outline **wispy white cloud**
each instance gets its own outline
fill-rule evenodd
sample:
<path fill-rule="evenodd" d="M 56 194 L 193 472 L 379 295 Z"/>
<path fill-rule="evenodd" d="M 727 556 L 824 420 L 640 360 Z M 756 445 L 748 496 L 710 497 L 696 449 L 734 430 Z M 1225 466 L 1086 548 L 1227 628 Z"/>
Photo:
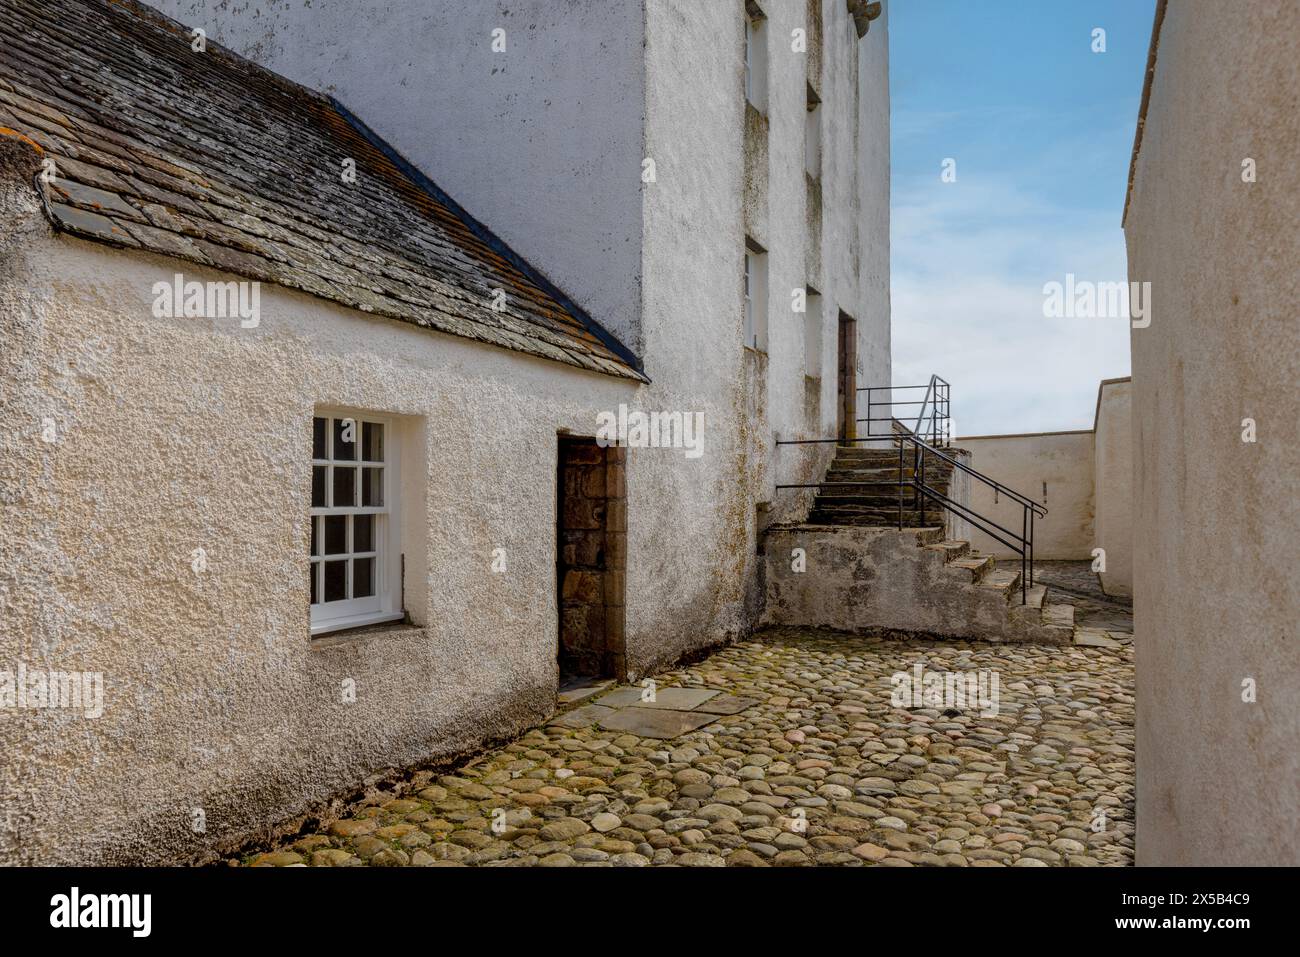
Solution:
<path fill-rule="evenodd" d="M 959 166 L 958 183 L 941 184 L 937 170 L 932 182 L 906 184 L 895 197 L 892 219 L 892 286 L 894 382 L 924 382 L 933 371 L 952 382 L 953 410 L 959 435 L 1091 428 L 1096 387 L 1101 379 L 1129 374 L 1128 325 L 1124 319 L 1050 319 L 1043 317 L 1043 285 L 1071 273 L 1081 279 L 1110 282 L 1127 280 L 1123 238 L 1116 211 L 1091 212 L 1064 208 L 1003 180 L 964 176 Z"/>

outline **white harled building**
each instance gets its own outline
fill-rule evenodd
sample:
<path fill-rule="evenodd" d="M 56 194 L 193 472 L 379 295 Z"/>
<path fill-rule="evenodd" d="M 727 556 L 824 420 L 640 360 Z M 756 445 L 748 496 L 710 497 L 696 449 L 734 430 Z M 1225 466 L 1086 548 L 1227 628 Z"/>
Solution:
<path fill-rule="evenodd" d="M 805 511 L 809 499 L 773 487 L 819 480 L 832 448 L 779 446 L 776 439 L 830 437 L 853 427 L 856 388 L 890 383 L 888 9 L 860 0 L 412 0 L 376 9 L 362 0 L 266 3 L 14 0 L 0 8 L 0 409 L 14 428 L 0 443 L 0 659 L 62 681 L 99 674 L 103 711 L 95 718 L 29 704 L 0 725 L 0 796 L 13 824 L 0 831 L 0 863 L 102 863 L 205 859 L 391 769 L 465 753 L 547 719 L 566 672 L 635 680 L 751 630 L 763 607 L 759 528 Z M 693 435 L 659 434 L 659 447 L 606 448 L 594 440 L 603 413 L 701 424 Z"/>

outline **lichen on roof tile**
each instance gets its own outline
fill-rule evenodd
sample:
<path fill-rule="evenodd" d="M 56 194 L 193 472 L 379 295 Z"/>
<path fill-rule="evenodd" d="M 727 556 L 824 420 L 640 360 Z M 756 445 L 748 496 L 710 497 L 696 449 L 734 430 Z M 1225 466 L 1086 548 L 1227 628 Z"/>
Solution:
<path fill-rule="evenodd" d="M 91 240 L 151 251 L 299 290 L 363 311 L 611 375 L 645 380 L 634 354 L 336 102 L 209 43 L 204 53 L 191 50 L 189 29 L 132 0 L 8 0 L 0 6 L 0 109 L 8 125 L 37 144 L 55 160 L 56 178 L 43 187 L 45 207 L 55 228 Z M 356 181 L 348 184 L 341 175 L 343 159 L 355 160 Z"/>

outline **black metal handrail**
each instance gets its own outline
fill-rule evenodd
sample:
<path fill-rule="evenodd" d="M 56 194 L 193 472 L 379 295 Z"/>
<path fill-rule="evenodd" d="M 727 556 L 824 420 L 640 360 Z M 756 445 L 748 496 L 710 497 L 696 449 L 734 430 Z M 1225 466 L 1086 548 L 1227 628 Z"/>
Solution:
<path fill-rule="evenodd" d="M 941 450 L 928 445 L 913 436 L 908 436 L 909 439 L 922 445 L 931 453 L 967 473 L 1000 492 L 1035 511 L 1039 517 L 1044 517 L 1049 512 L 1045 507 L 1020 493 L 988 477 L 969 466 L 950 456 Z M 895 440 L 906 433 L 895 433 Z"/>
<path fill-rule="evenodd" d="M 1047 509 L 1024 496 L 983 475 L 969 466 L 926 443 L 914 434 L 900 432 L 895 435 L 899 450 L 899 529 L 902 529 L 902 487 L 910 484 L 914 490 L 914 507 L 919 508 L 921 524 L 925 522 L 925 499 L 929 498 L 981 530 L 1019 555 L 1021 560 L 1022 604 L 1027 602 L 1028 588 L 1033 585 L 1033 554 L 1034 518 L 1047 515 Z M 954 501 L 925 482 L 926 457 L 929 453 L 934 455 L 991 487 L 1002 489 L 1022 506 L 1022 528 L 1019 534 L 976 512 L 968 506 Z M 913 445 L 912 480 L 905 482 L 902 478 L 905 441 Z M 1007 539 L 999 535 L 987 526 L 992 526 L 1005 534 Z"/>
<path fill-rule="evenodd" d="M 833 443 L 848 445 L 858 442 L 886 439 L 896 444 L 898 451 L 898 476 L 892 481 L 825 482 L 775 485 L 776 490 L 789 489 L 883 486 L 897 488 L 898 528 L 903 529 L 904 488 L 912 488 L 913 507 L 920 511 L 920 523 L 924 525 L 926 501 L 931 501 L 979 529 L 1020 556 L 1021 568 L 1022 603 L 1027 603 L 1028 588 L 1033 585 L 1033 546 L 1035 518 L 1048 515 L 1046 507 L 980 472 L 920 437 L 920 427 L 926 423 L 925 410 L 928 404 L 931 410 L 928 433 L 936 441 L 948 442 L 949 402 L 948 383 L 932 375 L 915 422 L 917 429 L 910 428 L 892 415 L 878 419 L 871 415 L 874 405 L 919 404 L 914 402 L 873 403 L 873 392 L 920 388 L 916 386 L 865 387 L 857 391 L 868 391 L 868 418 L 856 420 L 868 422 L 868 435 L 851 438 L 777 440 L 776 445 L 791 445 Z M 1022 505 L 1022 528 L 1018 534 L 930 486 L 925 480 L 926 459 L 930 454 Z M 886 435 L 872 433 L 870 422 L 890 421 L 890 433 Z M 912 446 L 911 478 L 904 478 L 907 443 Z"/>
<path fill-rule="evenodd" d="M 926 385 L 886 386 L 865 386 L 856 388 L 858 393 L 867 392 L 867 416 L 854 419 L 859 423 L 867 423 L 867 438 L 892 439 L 896 427 L 910 430 L 913 434 L 926 436 L 932 444 L 946 447 L 950 441 L 950 383 L 933 374 Z M 905 425 L 892 411 L 898 406 L 920 406 L 911 428 Z M 907 397 L 921 389 L 925 390 L 920 399 L 894 398 L 895 392 Z M 876 423 L 888 423 L 886 432 L 877 431 Z M 876 409 L 888 409 L 891 414 L 880 416 L 875 415 Z M 877 401 L 877 395 L 884 393 L 884 401 Z"/>

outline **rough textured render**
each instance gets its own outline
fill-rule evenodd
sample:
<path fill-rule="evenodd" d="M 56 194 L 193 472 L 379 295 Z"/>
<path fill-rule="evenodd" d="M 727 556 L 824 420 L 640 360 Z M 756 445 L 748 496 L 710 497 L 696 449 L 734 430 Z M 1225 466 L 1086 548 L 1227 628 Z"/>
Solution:
<path fill-rule="evenodd" d="M 572 361 L 546 361 L 544 296 L 535 313 L 501 320 L 521 328 L 517 350 L 487 346 L 490 326 L 474 336 L 443 335 L 437 308 L 419 312 L 428 325 L 371 313 L 289 283 L 263 283 L 259 326 L 210 318 L 159 318 L 152 312 L 154 284 L 182 269 L 188 279 L 221 281 L 258 274 L 252 256 L 228 262 L 214 252 L 248 232 L 214 223 L 244 203 L 240 222 L 311 234 L 321 250 L 316 268 L 357 268 L 361 260 L 324 258 L 363 245 L 386 259 L 393 247 L 347 233 L 349 217 L 377 229 L 392 212 L 373 194 L 365 207 L 313 208 L 311 196 L 280 211 L 255 196 L 255 182 L 231 184 L 180 164 L 190 163 L 134 113 L 162 122 L 150 82 L 119 88 L 111 108 L 96 104 L 94 93 L 123 65 L 81 74 L 76 43 L 43 14 L 13 42 L 16 19 L 29 11 L 5 4 L 0 109 L 0 412 L 18 427 L 0 434 L 0 660 L 30 668 L 104 673 L 104 714 L 92 720 L 70 711 L 18 710 L 0 722 L 0 862 L 105 864 L 204 860 L 296 815 L 328 812 L 330 801 L 391 770 L 466 753 L 543 721 L 555 709 L 557 610 L 555 580 L 556 434 L 590 432 L 598 410 L 616 408 L 636 397 L 637 373 L 611 359 L 584 366 L 580 331 L 556 335 Z M 322 405 L 380 411 L 396 417 L 394 436 L 403 446 L 401 493 L 406 624 L 311 640 L 307 575 L 313 412 Z M 501 263 L 484 259 L 467 236 L 451 247 L 439 219 L 422 228 L 420 206 L 404 211 L 394 242 L 427 243 L 426 261 L 400 259 L 427 288 L 450 300 L 466 284 L 511 280 Z M 185 250 L 151 244 L 159 234 L 144 232 L 148 189 L 159 208 L 213 234 L 186 238 L 213 263 L 183 261 Z M 168 63 L 163 36 L 189 52 L 188 37 L 149 24 L 126 30 L 127 47 L 140 34 L 138 64 Z M 24 52 L 34 44 L 68 43 L 67 82 L 41 74 Z M 51 227 L 60 217 L 99 216 L 132 240 L 111 241 Z M 351 129 L 323 101 L 299 92 L 304 109 L 341 136 Z M 219 146 L 201 118 L 168 121 L 195 124 L 193 157 Z M 100 6 L 69 7 L 68 17 L 109 17 L 111 25 L 134 13 Z M 242 69 L 280 95 L 279 81 L 225 58 L 235 98 Z M 100 199 L 99 212 L 61 201 L 55 188 Z M 505 548 L 514 575 L 488 573 L 494 549 Z M 81 182 L 108 168 L 127 189 Z M 298 256 L 305 250 L 279 233 L 263 240 Z M 37 178 L 50 155 L 61 166 L 53 185 Z M 204 548 L 208 567 L 194 571 L 193 552 Z M 365 265 L 372 281 L 382 281 L 382 262 Z M 355 702 L 343 700 L 344 682 L 356 689 Z M 608 360 L 619 374 L 593 372 Z"/>
<path fill-rule="evenodd" d="M 1130 377 L 1104 381 L 1099 388 L 1098 403 L 1094 426 L 1095 506 L 1096 546 L 1105 550 L 1105 568 L 1098 572 L 1103 591 L 1108 595 L 1133 596 L 1133 492 L 1132 389 Z"/>
<path fill-rule="evenodd" d="M 881 630 L 995 641 L 1030 641 L 1048 644 L 1067 644 L 1073 639 L 1073 609 L 1068 605 L 1044 605 L 1046 588 L 1040 584 L 1029 588 L 1023 602 L 1018 561 L 999 565 L 989 557 L 972 555 L 967 543 L 945 540 L 941 528 L 899 530 L 876 527 L 794 525 L 770 527 L 765 537 L 767 599 L 764 620 L 770 625 L 826 628 L 849 632 Z M 802 550 L 799 567 L 791 560 L 797 548 Z"/>
<path fill-rule="evenodd" d="M 544 279 L 332 101 L 212 45 L 195 52 L 188 30 L 140 4 L 71 0 L 21 0 L 0 7 L 0 124 L 33 139 L 54 163 L 55 178 L 43 189 L 49 215 L 60 230 L 120 246 L 139 248 L 304 291 L 357 309 L 602 372 L 638 378 L 632 354 L 581 311 L 564 303 Z M 347 161 L 355 164 L 355 182 L 344 181 Z"/>
<path fill-rule="evenodd" d="M 832 433 L 834 420 L 834 326 L 838 310 L 857 318 L 864 378 L 888 382 L 888 121 L 884 17 L 860 41 L 843 1 L 767 3 L 773 85 L 794 84 L 771 98 L 767 206 L 773 356 L 741 347 L 745 175 L 742 7 L 671 0 L 617 3 L 271 3 L 256 6 L 185 0 L 163 9 L 208 30 L 208 53 L 191 52 L 189 31 L 125 4 L 4 4 L 0 124 L 23 131 L 0 141 L 0 412 L 18 428 L 0 431 L 0 601 L 4 660 L 106 672 L 105 714 L 94 722 L 29 711 L 2 725 L 0 791 L 24 826 L 0 833 L 3 862 L 101 863 L 208 859 L 268 827 L 307 813 L 395 768 L 448 759 L 541 722 L 554 710 L 557 685 L 556 488 L 558 435 L 594 436 L 598 413 L 626 406 L 704 415 L 701 457 L 673 449 L 626 449 L 625 669 L 635 679 L 752 630 L 763 608 L 758 506 L 773 502 L 775 481 L 812 481 L 825 464 L 774 451 L 773 432 Z M 312 414 L 324 405 L 393 415 L 403 451 L 401 534 L 406 625 L 311 640 L 308 579 Z M 152 315 L 153 285 L 183 268 L 187 279 L 263 278 L 260 325 Z M 332 103 L 227 55 L 214 40 L 338 97 L 573 297 L 562 301 L 485 239 L 419 175 L 382 152 Z M 824 295 L 824 377 L 810 416 L 802 347 L 793 337 L 789 290 L 810 284 Z M 807 83 L 818 85 L 826 114 L 820 206 L 813 216 L 802 156 Z M 63 24 L 89 19 L 114 27 L 139 14 L 126 34 L 143 54 L 123 62 L 84 22 L 75 39 Z M 815 9 L 826 47 L 816 59 L 783 53 L 784 38 Z M 343 146 L 359 161 L 356 204 L 338 191 Z M 584 312 L 644 355 L 645 375 L 584 319 Z M 111 225 L 92 234 L 52 228 L 51 214 Z M 63 164 L 53 185 L 38 182 L 42 150 Z M 488 289 L 514 284 L 503 314 L 486 308 Z M 32 61 L 29 51 L 58 42 L 69 54 Z M 248 155 L 223 156 L 230 136 L 249 137 Z M 497 548 L 507 549 L 509 574 L 488 573 Z M 496 27 L 507 29 L 507 53 L 489 56 Z M 429 50 L 446 40 L 463 58 L 443 61 Z M 194 548 L 208 549 L 207 572 L 191 570 Z M 642 159 L 656 160 L 656 182 L 641 182 Z M 356 703 L 339 700 L 345 679 L 356 683 Z M 218 125 L 207 113 L 246 104 Z M 194 808 L 206 811 L 206 832 L 192 830 Z"/>
<path fill-rule="evenodd" d="M 1045 506 L 1049 514 L 1034 521 L 1034 556 L 1036 560 L 1075 560 L 1089 558 L 1096 543 L 1093 514 L 1095 509 L 1093 435 L 1091 430 L 1034 434 L 961 437 L 960 444 L 971 452 L 971 467 Z M 976 512 L 1019 534 L 1022 527 L 1023 508 L 1019 503 L 976 480 L 971 483 L 971 504 Z M 973 529 L 971 541 L 980 551 L 1007 558 L 1014 553 L 981 530 Z"/>
<path fill-rule="evenodd" d="M 1131 282 L 1151 282 L 1151 325 L 1131 330 L 1134 470 L 1134 609 L 1137 655 L 1138 863 L 1144 865 L 1294 865 L 1300 862 L 1300 657 L 1296 650 L 1300 603 L 1300 503 L 1294 483 L 1299 472 L 1300 354 L 1296 334 L 1300 206 L 1300 117 L 1294 94 L 1300 83 L 1300 4 L 1255 0 L 1233 4 L 1230 18 L 1211 0 L 1165 3 L 1125 224 Z M 1246 417 L 1257 422 L 1257 442 L 1241 440 Z M 1255 161 L 1255 182 L 1243 181 L 1243 161 Z M 1245 701 L 1247 679 L 1257 683 L 1256 701 Z"/>
<path fill-rule="evenodd" d="M 831 449 L 773 445 L 773 437 L 830 437 L 835 431 L 836 323 L 840 310 L 857 320 L 860 384 L 889 383 L 889 138 L 887 9 L 861 40 L 844 0 L 761 1 L 769 74 L 766 113 L 756 121 L 744 93 L 744 4 L 687 0 L 596 0 L 496 2 L 315 0 L 311 6 L 275 0 L 253 9 L 216 0 L 160 0 L 164 11 L 297 82 L 334 93 L 528 256 L 592 315 L 636 349 L 653 384 L 638 393 L 637 408 L 695 410 L 705 415 L 707 452 L 690 463 L 657 452 L 628 457 L 628 550 L 657 560 L 627 563 L 628 668 L 643 675 L 724 637 L 743 634 L 762 608 L 757 551 L 761 503 L 773 519 L 794 518 L 809 502 L 774 484 L 813 481 L 824 473 Z M 765 355 L 741 346 L 745 231 L 768 250 L 769 349 Z M 809 285 L 823 295 L 820 376 L 808 383 L 802 316 L 791 311 L 791 291 Z M 804 170 L 804 129 L 809 85 L 822 101 L 822 174 L 815 183 Z M 808 28 L 811 53 L 792 53 L 788 39 L 794 27 Z M 373 22 L 360 38 L 349 28 L 362 8 Z M 674 609 L 674 627 L 665 631 L 656 619 L 662 608 Z M 674 521 L 646 521 L 673 501 Z M 642 181 L 645 160 L 654 162 L 654 182 Z M 502 29 L 505 49 L 494 53 L 491 38 Z M 761 139 L 745 135 L 750 122 L 763 130 Z"/>
<path fill-rule="evenodd" d="M 0 410 L 20 427 L 0 437 L 0 659 L 37 668 L 104 672 L 105 709 L 98 719 L 29 709 L 0 722 L 0 760 L 0 801 L 19 825 L 0 832 L 0 859 L 8 863 L 130 863 L 203 859 L 293 816 L 318 809 L 386 770 L 453 757 L 535 725 L 555 709 L 557 617 L 555 578 L 556 432 L 587 429 L 596 410 L 632 400 L 634 384 L 453 337 L 430 344 L 431 332 L 277 287 L 264 287 L 257 330 L 220 320 L 154 319 L 150 286 L 176 268 L 175 260 L 51 234 L 31 188 L 28 164 L 20 181 L 27 205 L 0 209 L 5 248 L 0 254 Z M 411 624 L 311 640 L 307 575 L 312 414 L 319 404 L 386 411 L 401 420 L 405 607 Z M 510 575 L 488 573 L 497 548 L 507 549 Z M 196 574 L 190 559 L 198 546 L 207 550 L 207 571 Z M 195 807 L 206 813 L 205 833 L 190 830 Z M 345 704 L 340 686 L 354 681 L 357 701 Z M 55 441 L 40 438 L 48 420 Z"/>

